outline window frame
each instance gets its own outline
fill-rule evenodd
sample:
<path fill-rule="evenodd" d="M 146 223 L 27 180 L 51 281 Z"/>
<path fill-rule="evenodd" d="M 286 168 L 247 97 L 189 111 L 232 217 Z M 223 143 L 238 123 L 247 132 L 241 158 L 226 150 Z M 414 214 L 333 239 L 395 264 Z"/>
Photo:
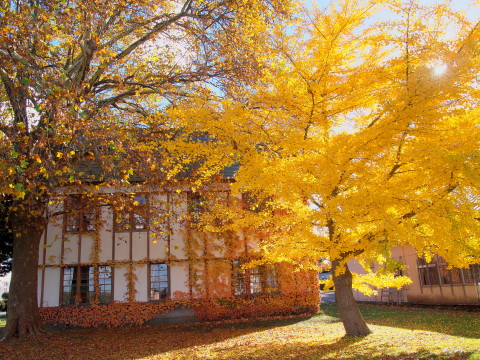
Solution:
<path fill-rule="evenodd" d="M 72 264 L 64 267 L 61 275 L 61 297 L 60 302 L 61 306 L 88 306 L 95 302 L 102 304 L 110 304 L 113 300 L 113 267 L 109 265 L 80 265 Z M 109 277 L 101 277 L 105 272 L 100 269 L 108 268 Z M 67 280 L 66 276 L 67 270 L 71 270 L 71 278 Z M 65 294 L 69 293 L 68 303 Z M 68 286 L 72 291 L 65 291 Z M 101 291 L 106 287 L 109 291 Z M 108 293 L 106 297 L 102 294 Z M 66 280 L 71 283 L 66 284 Z M 107 299 L 107 301 L 102 301 L 102 299 Z M 87 290 L 83 290 L 86 286 Z M 109 278 L 109 281 L 104 281 Z"/>
<path fill-rule="evenodd" d="M 245 262 L 241 260 L 233 260 L 232 265 L 232 275 L 231 279 L 232 287 L 232 294 L 235 296 L 254 296 L 278 294 L 280 293 L 278 276 L 278 270 L 276 264 L 263 264 L 252 268 L 244 269 L 241 268 Z"/>
<path fill-rule="evenodd" d="M 244 209 L 249 211 L 250 212 L 259 214 L 268 210 L 268 204 L 271 200 L 271 197 L 268 197 L 261 200 L 258 199 L 258 196 L 250 192 L 246 192 L 241 194 Z"/>
<path fill-rule="evenodd" d="M 457 286 L 474 285 L 480 281 L 480 264 L 473 264 L 464 269 L 462 268 L 453 267 L 449 269 L 449 264 L 440 256 L 434 255 L 428 264 L 425 259 L 418 257 L 417 260 L 417 268 L 420 284 L 421 287 L 444 286 Z"/>
<path fill-rule="evenodd" d="M 89 233 L 97 231 L 97 223 L 99 212 L 98 206 L 96 206 L 94 201 L 90 201 L 82 195 L 74 194 L 66 197 L 64 201 L 64 231 L 67 233 Z"/>
<path fill-rule="evenodd" d="M 188 219 L 190 224 L 199 225 L 203 213 L 207 212 L 208 202 L 201 193 L 191 191 L 187 193 L 187 209 Z"/>
<path fill-rule="evenodd" d="M 227 206 L 230 206 L 230 191 L 224 189 L 216 191 L 214 194 L 206 194 L 196 191 L 187 191 L 187 217 L 188 223 L 193 229 L 197 229 L 206 224 L 209 223 L 214 226 L 219 227 L 224 225 L 229 221 L 221 217 L 215 216 L 210 216 L 204 217 L 204 213 L 210 215 L 212 208 L 221 203 Z"/>
<path fill-rule="evenodd" d="M 162 302 L 167 300 L 171 298 L 170 289 L 171 289 L 170 285 L 170 267 L 165 263 L 149 263 L 148 270 L 148 292 L 147 294 L 149 302 Z M 157 281 L 153 280 L 154 276 L 152 276 L 152 272 L 156 270 L 151 268 L 158 265 L 161 266 L 165 266 L 165 273 L 163 276 L 166 276 L 166 280 L 162 281 L 161 279 Z M 152 283 L 166 284 L 164 296 L 160 295 L 160 298 L 156 299 L 152 297 L 152 291 L 157 290 L 152 287 Z M 158 275 L 162 276 L 162 274 Z"/>
<path fill-rule="evenodd" d="M 134 195 L 131 199 L 132 203 L 136 201 L 135 199 L 140 198 L 145 198 L 145 202 L 144 204 L 128 206 L 128 207 L 121 210 L 114 209 L 114 226 L 115 232 L 141 232 L 148 231 L 150 221 L 149 210 L 149 197 L 147 194 L 139 193 Z M 136 227 L 136 216 L 138 216 L 144 221 L 144 225 L 141 229 Z M 117 217 L 121 214 L 128 221 L 119 221 Z M 135 210 L 143 208 L 143 210 L 139 213 Z"/>

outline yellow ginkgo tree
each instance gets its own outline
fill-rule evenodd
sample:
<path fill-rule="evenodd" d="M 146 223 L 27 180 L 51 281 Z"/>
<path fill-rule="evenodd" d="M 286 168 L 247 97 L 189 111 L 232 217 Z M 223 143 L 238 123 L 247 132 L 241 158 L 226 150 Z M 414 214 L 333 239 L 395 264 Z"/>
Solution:
<path fill-rule="evenodd" d="M 253 200 L 243 207 L 217 208 L 226 220 L 220 229 L 210 226 L 209 231 L 253 229 L 259 235 L 265 261 L 290 261 L 307 268 L 316 259 L 329 259 L 332 269 L 337 301 L 347 335 L 364 335 L 370 332 L 358 309 L 352 294 L 352 286 L 362 287 L 367 282 L 375 286 L 402 286 L 407 280 L 393 278 L 395 266 L 389 257 L 392 246 L 407 244 L 413 245 L 421 256 L 441 255 L 453 266 L 465 267 L 480 260 L 480 121 L 478 73 L 480 69 L 480 27 L 444 4 L 428 7 L 420 6 L 417 1 L 390 1 L 376 2 L 344 0 L 332 2 L 327 8 L 307 11 L 284 31 L 278 29 L 270 35 L 271 52 L 264 55 L 268 60 L 258 84 L 221 98 L 214 96 L 172 108 L 169 115 L 174 123 L 182 124 L 185 134 L 196 132 L 208 133 L 211 141 L 196 144 L 198 148 L 210 148 L 210 153 L 223 154 L 222 163 L 211 163 L 212 168 L 236 163 L 240 166 L 231 190 L 235 193 L 245 193 Z M 352 274 L 346 265 L 354 258 L 365 264 L 376 262 L 382 265 L 380 271 L 363 279 Z"/>

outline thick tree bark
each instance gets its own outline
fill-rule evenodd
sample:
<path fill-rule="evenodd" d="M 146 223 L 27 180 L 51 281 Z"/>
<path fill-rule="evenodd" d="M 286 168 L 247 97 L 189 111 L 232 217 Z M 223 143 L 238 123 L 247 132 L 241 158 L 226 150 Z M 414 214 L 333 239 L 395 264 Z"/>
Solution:
<path fill-rule="evenodd" d="M 14 234 L 17 234 L 14 239 L 13 256 L 12 275 L 9 292 L 9 302 L 6 327 L 4 337 L 2 341 L 11 339 L 17 336 L 34 335 L 43 331 L 43 325 L 39 314 L 37 293 L 38 271 L 38 261 L 40 240 L 47 220 L 42 216 L 33 216 L 22 211 L 10 215 L 10 225 Z"/>
<path fill-rule="evenodd" d="M 332 271 L 335 288 L 336 300 L 340 315 L 340 317 L 343 323 L 347 336 L 362 336 L 370 334 L 371 332 L 364 319 L 354 298 L 352 290 L 352 274 L 345 264 L 346 270 L 341 274 L 336 276 L 339 266 L 339 262 L 335 260 L 332 264 Z"/>

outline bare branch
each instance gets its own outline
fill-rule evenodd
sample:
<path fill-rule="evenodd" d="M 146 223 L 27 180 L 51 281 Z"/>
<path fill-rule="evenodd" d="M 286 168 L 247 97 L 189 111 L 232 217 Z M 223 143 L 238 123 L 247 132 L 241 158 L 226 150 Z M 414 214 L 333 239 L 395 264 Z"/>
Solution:
<path fill-rule="evenodd" d="M 143 36 L 135 41 L 117 54 L 114 58 L 100 65 L 95 73 L 88 82 L 92 84 L 96 83 L 102 75 L 113 63 L 122 59 L 127 56 L 141 45 L 155 36 L 155 35 L 164 30 L 172 24 L 176 22 L 183 17 L 187 16 L 187 13 L 180 12 L 174 16 L 168 18 L 168 19 L 157 24 L 147 33 Z"/>

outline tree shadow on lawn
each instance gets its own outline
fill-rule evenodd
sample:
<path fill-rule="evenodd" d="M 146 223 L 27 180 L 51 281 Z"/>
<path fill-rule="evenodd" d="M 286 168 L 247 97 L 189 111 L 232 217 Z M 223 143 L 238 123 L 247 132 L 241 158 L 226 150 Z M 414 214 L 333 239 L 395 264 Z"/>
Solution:
<path fill-rule="evenodd" d="M 248 349 L 242 350 L 241 354 L 234 359 L 241 360 L 261 360 L 265 359 L 274 360 L 282 360 L 286 359 L 299 360 L 404 360 L 475 360 L 480 359 L 480 353 L 469 351 L 462 351 L 438 353 L 434 353 L 427 350 L 421 349 L 409 353 L 403 352 L 394 355 L 388 354 L 378 354 L 380 351 L 369 350 L 365 351 L 361 349 L 362 337 L 343 337 L 337 341 L 327 344 L 310 345 L 290 344 L 273 345 L 259 351 L 258 349 Z M 212 359 L 223 360 L 233 359 L 232 357 L 220 355 Z M 475 354 L 479 355 L 478 359 Z"/>
<path fill-rule="evenodd" d="M 419 308 L 412 306 L 391 306 L 367 304 L 359 304 L 361 313 L 368 324 L 400 328 L 412 330 L 421 330 L 442 333 L 448 335 L 474 339 L 480 338 L 480 314 L 477 312 L 470 312 L 450 310 L 449 311 L 430 308 Z M 336 304 L 322 304 L 322 312 L 326 315 L 338 318 L 338 309 Z"/>
<path fill-rule="evenodd" d="M 297 342 L 295 343 L 275 343 L 274 340 L 266 346 L 260 347 L 242 347 L 235 359 L 240 360 L 257 360 L 265 359 L 274 360 L 295 359 L 299 360 L 316 359 L 325 359 L 338 360 L 338 355 L 331 357 L 330 353 L 341 351 L 347 353 L 349 348 L 354 347 L 357 342 L 361 341 L 364 337 L 346 337 L 346 336 L 330 343 L 323 343 L 313 344 Z M 222 360 L 233 359 L 229 354 L 223 354 L 220 352 L 214 359 Z M 357 359 L 356 354 L 352 354 L 353 357 L 345 357 L 345 359 Z M 372 357 L 367 357 L 364 359 L 369 359 Z"/>
<path fill-rule="evenodd" d="M 343 330 L 337 319 L 324 316 L 316 316 L 309 319 L 304 317 L 242 322 L 224 322 L 169 326 L 150 326 L 129 328 L 69 330 L 53 331 L 44 336 L 17 340 L 0 345 L 0 360 L 92 360 L 179 359 L 189 360 L 206 358 L 220 360 L 234 359 L 243 360 L 265 359 L 272 360 L 288 359 L 307 360 L 336 360 L 340 358 L 351 360 L 380 360 L 421 359 L 425 360 L 442 359 L 456 360 L 477 359 L 471 352 L 457 352 L 438 355 L 422 349 L 414 352 L 394 355 L 377 355 L 383 353 L 388 354 L 391 349 L 378 344 L 373 350 L 368 347 L 369 337 L 339 337 Z M 308 330 L 316 335 L 321 323 L 329 323 L 323 339 L 317 342 L 309 337 Z"/>
<path fill-rule="evenodd" d="M 5 360 L 61 360 L 65 359 L 74 360 L 107 360 L 160 359 L 165 358 L 183 360 L 204 359 L 204 353 L 197 353 L 197 349 L 204 345 L 209 345 L 222 342 L 231 338 L 247 335 L 251 337 L 253 344 L 258 333 L 270 328 L 243 328 L 241 329 L 214 329 L 209 332 L 192 332 L 195 336 L 185 334 L 185 329 L 178 329 L 168 334 L 151 331 L 141 331 L 134 334 L 110 330 L 104 330 L 114 332 L 108 336 L 101 334 L 75 330 L 61 336 L 50 336 L 32 341 L 13 343 L 8 355 L 0 350 L 0 359 Z M 230 359 L 243 360 L 266 359 L 272 360 L 295 359 L 326 359 L 337 360 L 339 357 L 322 357 L 351 346 L 362 338 L 345 338 L 329 344 L 310 345 L 294 344 L 277 344 L 273 341 L 266 346 L 250 346 L 244 345 L 240 348 L 233 345 L 217 348 L 208 355 L 208 359 Z M 358 359 L 355 354 L 345 359 Z"/>
<path fill-rule="evenodd" d="M 123 360 L 149 357 L 160 358 L 163 353 L 172 352 L 188 348 L 194 349 L 199 346 L 211 344 L 254 333 L 258 333 L 269 329 L 291 325 L 306 320 L 306 316 L 290 318 L 241 322 L 222 322 L 185 325 L 149 326 L 125 328 L 97 329 L 83 329 L 50 331 L 42 336 L 17 339 L 0 345 L 0 360 L 58 360 L 63 359 L 100 360 Z"/>

